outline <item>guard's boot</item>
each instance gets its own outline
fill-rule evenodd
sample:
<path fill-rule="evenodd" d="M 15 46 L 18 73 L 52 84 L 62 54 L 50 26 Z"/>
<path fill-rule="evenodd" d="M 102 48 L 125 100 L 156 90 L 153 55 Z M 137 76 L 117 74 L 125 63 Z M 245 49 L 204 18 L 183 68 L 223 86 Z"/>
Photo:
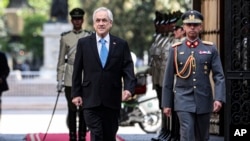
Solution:
<path fill-rule="evenodd" d="M 171 141 L 171 134 L 170 130 L 166 129 L 168 130 L 164 130 L 166 131 L 162 134 L 163 135 L 159 137 L 159 141 Z"/>
<path fill-rule="evenodd" d="M 69 135 L 70 140 L 68 141 L 77 141 L 76 134 L 76 132 L 70 132 Z"/>
<path fill-rule="evenodd" d="M 78 111 L 79 124 L 77 125 L 79 125 L 78 132 L 78 141 L 85 141 L 86 139 L 86 133 L 87 129 L 86 124 L 84 118 L 83 111 L 81 110 Z"/>
<path fill-rule="evenodd" d="M 77 141 L 76 130 L 76 112 L 69 110 L 68 113 L 68 119 L 69 133 L 70 141 Z"/>
<path fill-rule="evenodd" d="M 86 141 L 86 133 L 80 132 L 78 134 L 78 141 Z"/>
<path fill-rule="evenodd" d="M 151 141 L 161 141 L 168 136 L 169 132 L 166 132 L 166 129 L 162 128 L 159 133 L 157 137 L 152 138 Z"/>
<path fill-rule="evenodd" d="M 171 138 L 171 141 L 180 141 L 180 136 L 179 135 L 175 135 L 175 136 Z"/>

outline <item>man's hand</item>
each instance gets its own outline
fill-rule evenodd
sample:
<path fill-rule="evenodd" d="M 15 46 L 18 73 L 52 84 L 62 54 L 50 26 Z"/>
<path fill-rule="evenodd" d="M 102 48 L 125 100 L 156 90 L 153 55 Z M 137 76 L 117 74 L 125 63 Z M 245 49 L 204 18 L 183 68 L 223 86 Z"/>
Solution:
<path fill-rule="evenodd" d="M 58 81 L 57 88 L 57 92 L 62 92 L 63 84 L 63 82 L 62 81 Z"/>
<path fill-rule="evenodd" d="M 127 101 L 130 97 L 131 99 L 132 93 L 131 95 L 130 91 L 126 90 L 124 90 L 122 96 L 122 101 Z"/>
<path fill-rule="evenodd" d="M 213 106 L 213 112 L 219 112 L 222 106 L 222 103 L 219 101 L 214 101 Z"/>
<path fill-rule="evenodd" d="M 168 117 L 172 116 L 171 115 L 171 110 L 172 112 L 171 108 L 164 108 L 163 111 L 163 113 Z"/>
<path fill-rule="evenodd" d="M 76 105 L 77 106 L 82 106 L 83 102 L 81 97 L 80 96 L 76 96 L 78 97 L 74 97 L 72 100 L 72 103 Z"/>

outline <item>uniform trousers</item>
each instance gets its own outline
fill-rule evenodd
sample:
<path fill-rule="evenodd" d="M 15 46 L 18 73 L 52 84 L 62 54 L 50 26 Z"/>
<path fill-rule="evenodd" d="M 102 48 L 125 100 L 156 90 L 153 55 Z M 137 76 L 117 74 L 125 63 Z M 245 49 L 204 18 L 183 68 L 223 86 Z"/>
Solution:
<path fill-rule="evenodd" d="M 81 106 L 79 109 L 75 106 L 76 105 L 72 103 L 71 91 L 71 87 L 65 86 L 65 95 L 67 100 L 68 114 L 68 119 L 67 123 L 69 127 L 70 133 L 74 133 L 75 134 L 77 130 L 77 118 L 79 119 L 78 122 L 78 130 L 79 136 L 85 137 L 87 128 L 86 125 L 83 114 L 83 109 Z"/>
<path fill-rule="evenodd" d="M 210 117 L 210 113 L 200 114 L 193 113 L 189 112 L 177 111 L 177 113 L 180 123 L 180 141 L 208 141 L 209 139 L 209 133 Z"/>

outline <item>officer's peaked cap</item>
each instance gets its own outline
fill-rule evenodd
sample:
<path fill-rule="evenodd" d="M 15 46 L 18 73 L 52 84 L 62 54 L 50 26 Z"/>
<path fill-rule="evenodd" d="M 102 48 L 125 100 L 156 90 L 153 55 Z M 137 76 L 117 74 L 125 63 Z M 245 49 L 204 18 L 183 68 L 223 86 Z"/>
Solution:
<path fill-rule="evenodd" d="M 69 14 L 70 14 L 71 18 L 83 18 L 83 17 L 85 13 L 83 9 L 79 8 L 75 8 L 71 10 Z"/>
<path fill-rule="evenodd" d="M 183 24 L 183 23 L 182 19 L 179 19 L 176 23 L 174 29 L 182 28 Z"/>
<path fill-rule="evenodd" d="M 181 16 L 181 18 L 183 21 L 183 23 L 202 23 L 203 19 L 203 15 L 199 12 L 195 10 L 190 10 L 186 12 Z"/>

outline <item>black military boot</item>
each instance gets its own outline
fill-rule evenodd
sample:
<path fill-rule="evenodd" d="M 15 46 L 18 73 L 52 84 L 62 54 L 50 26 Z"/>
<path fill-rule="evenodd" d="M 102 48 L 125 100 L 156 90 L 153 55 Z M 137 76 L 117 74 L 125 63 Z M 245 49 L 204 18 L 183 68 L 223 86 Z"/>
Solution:
<path fill-rule="evenodd" d="M 79 132 L 78 135 L 78 141 L 86 141 L 86 137 L 85 139 L 86 136 L 86 133 Z"/>
<path fill-rule="evenodd" d="M 165 115 L 162 111 L 162 128 L 159 133 L 157 137 L 151 139 L 151 141 L 170 141 L 171 137 L 170 128 L 170 118 L 165 116 Z"/>
<path fill-rule="evenodd" d="M 69 135 L 69 139 L 70 137 L 69 141 L 77 141 L 76 134 L 76 132 L 70 132 Z"/>

